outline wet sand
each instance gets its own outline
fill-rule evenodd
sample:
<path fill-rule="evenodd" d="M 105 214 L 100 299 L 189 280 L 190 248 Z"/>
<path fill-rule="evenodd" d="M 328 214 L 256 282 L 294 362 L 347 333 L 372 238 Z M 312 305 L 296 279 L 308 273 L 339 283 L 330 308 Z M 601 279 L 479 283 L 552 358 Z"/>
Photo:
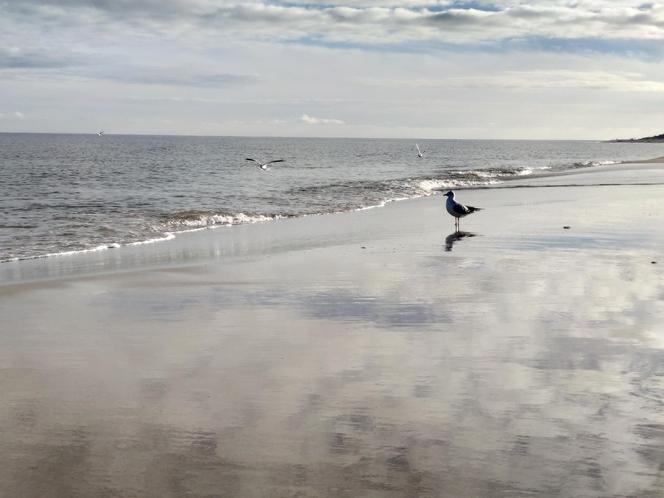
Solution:
<path fill-rule="evenodd" d="M 612 168 L 574 177 L 575 187 L 544 187 L 564 180 L 537 179 L 541 187 L 459 191 L 457 199 L 486 209 L 461 221 L 464 236 L 456 236 L 440 196 L 392 204 L 380 209 L 194 233 L 163 244 L 1 265 L 0 279 L 0 496 L 7 497 L 595 497 L 661 497 L 664 479 L 664 173 L 634 167 L 629 178 L 639 184 L 645 175 L 651 185 L 600 185 L 626 181 L 624 170 Z"/>
<path fill-rule="evenodd" d="M 656 164 L 660 164 L 664 163 L 664 155 L 663 157 L 651 158 L 653 159 L 645 160 L 626 161 L 622 164 L 648 164 L 652 163 Z"/>

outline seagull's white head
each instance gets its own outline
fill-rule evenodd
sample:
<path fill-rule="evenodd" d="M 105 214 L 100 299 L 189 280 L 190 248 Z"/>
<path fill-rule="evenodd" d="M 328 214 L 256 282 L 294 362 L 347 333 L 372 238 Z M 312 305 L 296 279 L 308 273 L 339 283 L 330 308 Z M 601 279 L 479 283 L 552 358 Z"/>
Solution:
<path fill-rule="evenodd" d="M 451 190 L 447 192 L 443 195 L 445 196 L 453 199 L 455 195 L 453 191 L 452 192 Z"/>

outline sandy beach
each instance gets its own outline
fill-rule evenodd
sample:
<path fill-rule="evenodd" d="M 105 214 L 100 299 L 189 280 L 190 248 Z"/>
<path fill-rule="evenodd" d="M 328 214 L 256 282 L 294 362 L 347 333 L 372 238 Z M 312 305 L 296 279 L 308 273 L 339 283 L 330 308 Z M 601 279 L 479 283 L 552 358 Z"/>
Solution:
<path fill-rule="evenodd" d="M 553 177 L 507 182 L 500 188 L 458 191 L 458 200 L 485 209 L 460 222 L 465 236 L 456 236 L 440 195 L 390 204 L 383 208 L 189 233 L 167 242 L 0 265 L 0 496 L 5 497 L 579 497 L 662 497 L 664 482 L 664 172 L 655 163 L 601 168 Z"/>

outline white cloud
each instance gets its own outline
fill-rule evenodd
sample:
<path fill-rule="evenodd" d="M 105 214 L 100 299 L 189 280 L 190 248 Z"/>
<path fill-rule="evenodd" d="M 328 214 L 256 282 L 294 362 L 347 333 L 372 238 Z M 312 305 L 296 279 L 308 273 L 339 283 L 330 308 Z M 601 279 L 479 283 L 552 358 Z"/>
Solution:
<path fill-rule="evenodd" d="M 52 1 L 47 5 L 28 0 L 18 9 L 8 8 L 9 12 L 25 21 L 29 15 L 36 24 L 43 22 L 103 31 L 119 25 L 132 30 L 141 29 L 145 35 L 171 38 L 175 36 L 211 37 L 217 39 L 236 39 L 283 40 L 309 38 L 338 42 L 378 44 L 392 44 L 410 41 L 434 41 L 450 43 L 472 43 L 529 38 L 648 40 L 664 40 L 664 6 L 628 0 L 620 3 L 608 0 L 570 3 L 566 1 L 538 1 L 500 0 L 483 10 L 479 1 L 474 8 L 460 8 L 451 2 L 404 2 L 344 1 L 334 4 L 309 2 L 300 4 L 263 2 L 217 2 L 197 0 L 172 0 L 160 3 L 153 0 L 105 2 L 93 4 L 82 0 Z"/>
<path fill-rule="evenodd" d="M 506 71 L 489 74 L 444 77 L 439 79 L 416 78 L 410 79 L 390 80 L 370 78 L 357 80 L 369 86 L 380 86 L 396 88 L 405 88 L 458 89 L 462 88 L 485 89 L 489 88 L 520 91 L 525 90 L 542 90 L 561 89 L 600 90 L 618 92 L 664 92 L 664 82 L 648 79 L 639 73 L 623 72 L 614 72 L 601 70 L 593 71 L 582 71 L 550 69 L 552 70 L 518 70 Z"/>
<path fill-rule="evenodd" d="M 300 119 L 303 123 L 314 125 L 342 125 L 346 123 L 340 119 L 320 118 L 314 117 L 307 114 L 303 114 Z"/>
<path fill-rule="evenodd" d="M 13 111 L 15 112 L 6 113 L 0 112 L 0 119 L 16 119 L 21 120 L 25 118 L 25 114 L 19 111 Z"/>

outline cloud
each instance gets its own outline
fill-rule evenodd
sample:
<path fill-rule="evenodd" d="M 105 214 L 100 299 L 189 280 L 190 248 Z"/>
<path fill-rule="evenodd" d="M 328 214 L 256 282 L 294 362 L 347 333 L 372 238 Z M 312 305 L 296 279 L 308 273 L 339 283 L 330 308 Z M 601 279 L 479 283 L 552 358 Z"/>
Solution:
<path fill-rule="evenodd" d="M 301 122 L 311 125 L 342 125 L 346 123 L 340 119 L 320 118 L 314 117 L 307 114 L 303 114 L 300 119 Z"/>
<path fill-rule="evenodd" d="M 181 86 L 208 88 L 218 88 L 253 84 L 259 80 L 259 76 L 255 74 L 246 74 L 215 72 L 211 72 L 193 67 L 184 68 L 176 66 L 155 66 L 118 63 L 110 58 L 102 65 L 92 57 L 72 57 L 68 58 L 50 55 L 46 53 L 40 54 L 9 54 L 0 52 L 0 71 L 4 71 L 8 77 L 15 76 L 25 76 L 33 74 L 37 77 L 42 78 L 47 74 L 54 76 L 66 75 L 68 77 L 105 80 L 131 84 L 154 85 Z"/>
<path fill-rule="evenodd" d="M 514 70 L 488 74 L 461 76 L 455 76 L 437 79 L 419 78 L 397 80 L 359 79 L 360 82 L 369 86 L 379 86 L 396 88 L 467 89 L 497 89 L 522 91 L 527 90 L 573 89 L 600 90 L 620 92 L 664 92 L 664 82 L 648 79 L 639 73 L 600 71 L 552 70 Z"/>
<path fill-rule="evenodd" d="M 0 119 L 17 119 L 21 120 L 25 118 L 25 114 L 19 111 L 13 111 L 15 112 L 8 113 L 4 113 L 0 112 Z"/>
<path fill-rule="evenodd" d="M 532 71 L 510 71 L 500 74 L 477 77 L 467 77 L 457 78 L 456 83 L 461 86 L 480 87 L 489 85 L 494 87 L 519 90 L 528 89 L 577 89 L 600 90 L 623 92 L 664 92 L 664 82 L 649 80 L 637 73 L 598 71 L 544 70 Z"/>
<path fill-rule="evenodd" d="M 0 70 L 5 69 L 51 69 L 69 67 L 75 65 L 78 61 L 70 55 L 64 56 L 58 54 L 54 54 L 48 51 L 33 52 L 27 52 L 18 48 L 9 49 L 0 47 Z"/>
<path fill-rule="evenodd" d="M 406 42 L 483 43 L 493 41 L 532 38 L 644 40 L 664 41 L 664 6 L 631 1 L 618 3 L 607 0 L 598 0 L 581 3 L 507 0 L 496 2 L 485 8 L 481 2 L 406 2 L 396 6 L 394 2 L 348 1 L 335 3 L 309 2 L 300 4 L 289 2 L 237 2 L 202 0 L 170 0 L 163 2 L 152 0 L 90 2 L 81 0 L 52 1 L 45 5 L 35 0 L 26 0 L 18 6 L 5 7 L 9 12 L 27 22 L 84 26 L 93 29 L 107 29 L 110 22 L 154 36 L 206 36 L 217 39 L 292 40 L 319 40 L 331 42 L 393 45 Z"/>
<path fill-rule="evenodd" d="M 90 72 L 91 76 L 120 82 L 151 85 L 163 85 L 220 88 L 230 86 L 251 84 L 258 80 L 258 76 L 253 75 L 226 73 L 203 73 L 184 71 L 177 67 L 120 67 L 110 71 Z"/>

